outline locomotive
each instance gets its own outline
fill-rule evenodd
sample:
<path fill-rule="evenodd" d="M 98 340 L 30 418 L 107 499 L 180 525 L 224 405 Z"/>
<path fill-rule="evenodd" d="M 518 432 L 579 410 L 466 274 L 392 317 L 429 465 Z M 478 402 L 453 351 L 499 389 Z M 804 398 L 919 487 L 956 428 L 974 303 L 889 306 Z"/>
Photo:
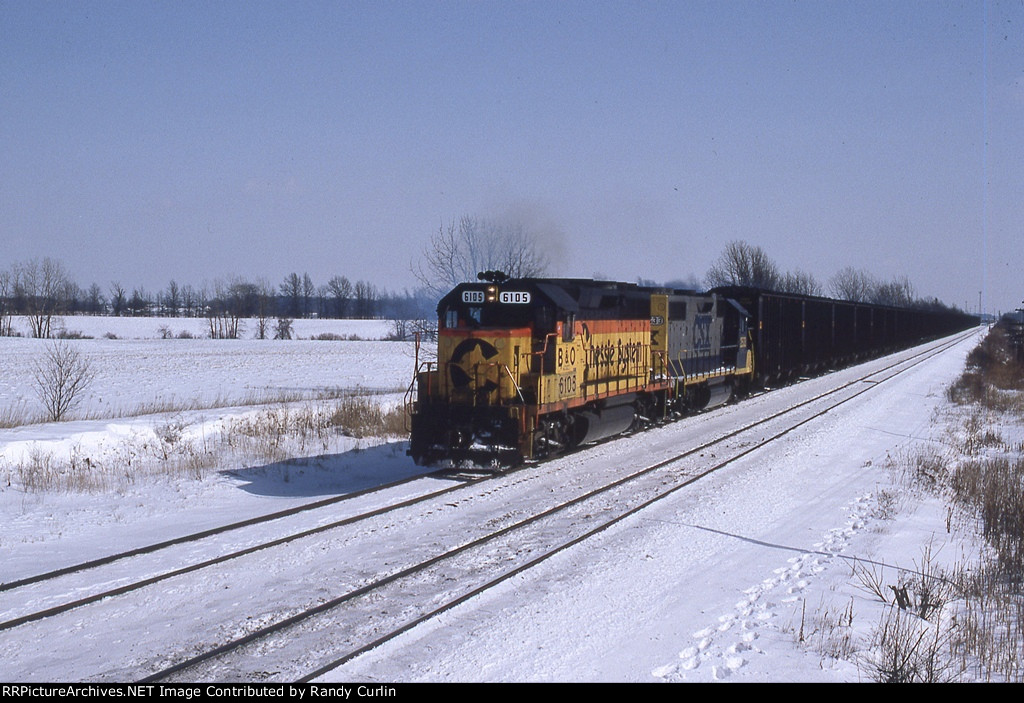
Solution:
<path fill-rule="evenodd" d="M 947 335 L 977 323 L 976 318 L 954 312 L 919 311 L 736 287 L 717 288 L 705 293 L 586 279 L 552 278 L 509 279 L 490 271 L 477 282 L 459 284 L 438 302 L 437 360 L 419 364 L 412 386 L 410 454 L 419 465 L 444 460 L 507 464 L 541 458 L 677 416 L 722 404 L 751 388 L 907 347 L 928 338 Z"/>

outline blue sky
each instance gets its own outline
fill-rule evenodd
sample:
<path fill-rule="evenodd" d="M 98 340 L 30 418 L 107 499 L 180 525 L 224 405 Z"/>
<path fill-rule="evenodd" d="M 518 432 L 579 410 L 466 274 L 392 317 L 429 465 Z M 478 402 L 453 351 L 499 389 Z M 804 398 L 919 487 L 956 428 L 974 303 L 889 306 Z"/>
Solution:
<path fill-rule="evenodd" d="M 1024 300 L 1024 4 L 1013 2 L 407 2 L 57 2 L 0 0 L 0 266 L 44 255 L 62 259 L 78 282 L 163 288 L 171 278 L 196 285 L 232 274 L 278 282 L 290 271 L 308 272 L 318 284 L 338 273 L 393 289 L 415 286 L 409 263 L 440 227 L 463 215 L 521 218 L 550 245 L 555 274 L 635 280 L 702 276 L 728 240 L 741 239 L 764 248 L 783 269 L 802 269 L 824 281 L 844 266 L 861 267 L 884 279 L 907 274 L 919 294 L 975 308 L 984 285 L 987 308 L 1006 310 Z"/>

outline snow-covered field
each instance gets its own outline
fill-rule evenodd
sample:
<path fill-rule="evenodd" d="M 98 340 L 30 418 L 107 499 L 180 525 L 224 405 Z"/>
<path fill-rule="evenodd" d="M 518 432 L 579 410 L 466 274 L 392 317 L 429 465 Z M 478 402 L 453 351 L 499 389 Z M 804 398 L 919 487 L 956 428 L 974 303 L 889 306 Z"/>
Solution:
<path fill-rule="evenodd" d="M 921 566 L 926 550 L 944 564 L 968 559 L 978 551 L 971 531 L 947 530 L 947 508 L 903 479 L 900 460 L 923 448 L 944 451 L 965 410 L 948 405 L 944 389 L 956 378 L 977 335 L 738 462 L 737 466 L 667 500 L 326 675 L 337 681 L 865 681 L 869 638 L 886 608 L 853 577 L 853 563 L 869 564 L 886 584 Z M 219 407 L 263 391 L 301 390 L 309 396 L 338 387 L 394 391 L 407 385 L 414 365 L 412 344 L 380 342 L 244 341 L 133 339 L 127 332 L 119 339 L 74 341 L 102 369 L 80 414 L 104 417 L 0 429 L 0 582 L 295 505 L 314 496 L 336 495 L 423 472 L 406 457 L 404 440 L 340 437 L 302 447 L 299 461 L 252 462 L 241 451 L 218 454 L 225 464 L 193 476 L 186 472 L 117 477 L 93 491 L 25 491 L 17 467 L 36 458 L 94 457 L 120 469 L 158 461 L 153 451 L 171 423 L 193 448 L 223 430 L 226 422 L 267 412 L 266 406 Z M 161 585 L 147 600 L 87 606 L 52 624 L 27 625 L 0 632 L 0 678 L 7 680 L 116 680 L 143 643 L 122 638 L 105 622 L 130 622 L 151 647 L 189 636 L 167 628 L 188 619 L 161 609 Z M 596 467 L 610 471 L 662 447 L 694 441 L 709 422 L 744 424 L 757 415 L 834 381 L 823 377 L 530 469 L 540 472 L 536 482 L 565 482 Z M 32 404 L 30 368 L 41 341 L 0 338 L 0 403 Z M 229 589 L 241 598 L 258 577 L 242 564 L 214 582 L 195 581 L 195 621 L 209 622 Z M 107 409 L 145 406 L 168 397 L 183 401 L 199 398 L 214 406 L 120 419 Z M 311 595 L 333 583 L 341 566 L 327 560 L 287 579 Z M 0 621 L 25 605 L 0 592 Z M 503 505 L 500 491 L 493 498 L 497 515 Z M 394 394 L 378 396 L 385 403 L 398 402 Z"/>
<path fill-rule="evenodd" d="M 376 393 L 404 391 L 413 376 L 414 344 L 379 341 L 390 332 L 390 322 L 377 320 L 295 320 L 295 340 L 253 340 L 247 335 L 239 340 L 217 340 L 200 337 L 206 332 L 203 319 L 157 318 L 68 317 L 62 325 L 91 338 L 66 341 L 89 362 L 96 379 L 82 395 L 82 403 L 71 412 L 70 418 L 114 418 L 132 415 L 148 409 L 174 409 L 241 404 L 294 397 L 316 397 L 321 394 L 360 389 Z M 7 414 L 34 417 L 43 414 L 33 378 L 33 371 L 51 342 L 29 338 L 0 338 L 0 418 Z M 166 325 L 175 334 L 188 329 L 197 339 L 161 339 L 159 329 Z M 317 340 L 310 337 L 325 334 L 359 338 L 355 341 Z M 118 338 L 105 338 L 108 331 Z"/>
<path fill-rule="evenodd" d="M 61 332 L 68 336 L 78 336 L 95 338 L 114 337 L 121 339 L 162 339 L 169 335 L 173 337 L 190 335 L 197 338 L 210 337 L 210 329 L 208 319 L 201 317 L 115 317 L 108 316 L 74 315 L 53 318 L 52 327 L 55 335 Z M 324 334 L 334 334 L 346 337 L 352 336 L 372 340 L 382 339 L 391 332 L 393 323 L 387 320 L 307 319 L 294 319 L 292 323 L 293 339 L 306 339 Z M 256 320 L 241 320 L 239 339 L 254 338 L 258 328 Z M 15 333 L 30 336 L 31 328 L 27 319 L 16 315 L 11 323 Z M 274 330 L 276 319 L 269 319 L 269 330 Z"/>

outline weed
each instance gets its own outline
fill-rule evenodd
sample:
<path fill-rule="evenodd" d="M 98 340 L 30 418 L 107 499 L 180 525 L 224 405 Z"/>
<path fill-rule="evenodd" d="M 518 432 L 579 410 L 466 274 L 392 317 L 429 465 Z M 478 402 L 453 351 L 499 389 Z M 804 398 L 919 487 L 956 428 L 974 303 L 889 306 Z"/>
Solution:
<path fill-rule="evenodd" d="M 1012 346 L 1006 326 L 1001 323 L 993 327 L 985 338 L 968 356 L 964 372 L 960 377 L 947 391 L 947 397 L 953 402 L 959 404 L 977 404 L 989 410 L 1020 412 L 1024 407 L 1024 364 Z"/>
<path fill-rule="evenodd" d="M 857 586 L 861 590 L 884 603 L 888 603 L 888 598 L 885 590 L 884 579 L 884 569 L 875 563 L 858 560 L 852 560 L 852 574 L 857 580 Z"/>
<path fill-rule="evenodd" d="M 881 520 L 890 520 L 894 518 L 898 511 L 899 507 L 899 497 L 895 492 L 882 489 L 876 495 L 876 503 L 872 515 Z"/>
<path fill-rule="evenodd" d="M 269 463 L 288 461 L 294 457 L 328 453 L 342 437 L 383 437 L 404 435 L 404 407 L 389 408 L 366 396 L 346 396 L 335 401 L 309 401 L 296 405 L 283 404 L 222 422 L 213 430 L 204 430 L 202 437 L 196 437 L 179 413 L 155 423 L 149 431 L 136 432 L 112 446 L 88 455 L 78 447 L 73 448 L 66 459 L 36 447 L 21 461 L 6 467 L 8 479 L 17 482 L 27 491 L 71 491 L 94 490 L 133 483 L 141 477 L 161 475 L 202 479 L 213 466 L 250 465 L 256 460 Z"/>
<path fill-rule="evenodd" d="M 23 402 L 18 404 L 0 408 L 0 428 L 11 428 L 40 421 L 29 414 Z"/>
<path fill-rule="evenodd" d="M 989 548 L 984 559 L 968 567 L 958 565 L 947 572 L 937 567 L 930 543 L 913 570 L 901 571 L 896 584 L 885 584 L 880 570 L 857 561 L 853 569 L 861 589 L 882 600 L 888 600 L 887 589 L 895 599 L 873 633 L 871 655 L 862 661 L 873 679 L 879 681 L 951 681 L 971 672 L 973 679 L 1019 681 L 1024 677 L 1024 588 L 1024 442 L 1008 442 L 995 427 L 1000 417 L 1009 415 L 1008 424 L 1017 424 L 1013 414 L 1024 412 L 1024 366 L 1018 353 L 1008 347 L 1005 331 L 997 326 L 969 356 L 963 375 L 948 389 L 948 399 L 967 408 L 962 420 L 949 419 L 948 453 L 944 456 L 933 451 L 891 458 L 889 466 L 901 471 L 910 485 L 923 486 L 950 498 L 945 526 L 951 532 L 955 515 L 962 515 L 979 528 Z"/>
<path fill-rule="evenodd" d="M 385 409 L 378 403 L 364 397 L 355 396 L 341 399 L 336 405 L 330 419 L 331 425 L 337 427 L 346 435 L 357 438 L 372 436 L 401 436 L 405 434 L 407 425 L 404 406 L 390 409 Z"/>
<path fill-rule="evenodd" d="M 856 654 L 856 637 L 853 629 L 854 613 L 854 603 L 852 598 L 847 605 L 836 610 L 821 604 L 808 618 L 805 601 L 802 606 L 800 627 L 796 639 L 822 656 L 837 660 L 848 660 Z"/>

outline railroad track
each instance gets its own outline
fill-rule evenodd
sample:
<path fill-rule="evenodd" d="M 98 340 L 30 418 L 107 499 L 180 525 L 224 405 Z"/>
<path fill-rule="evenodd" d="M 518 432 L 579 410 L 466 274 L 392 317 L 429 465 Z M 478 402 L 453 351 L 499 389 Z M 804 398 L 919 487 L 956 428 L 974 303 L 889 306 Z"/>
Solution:
<path fill-rule="evenodd" d="M 470 536 L 453 546 L 421 551 L 422 559 L 406 559 L 402 565 L 329 599 L 187 658 L 166 657 L 164 665 L 144 677 L 143 681 L 206 680 L 311 680 L 443 613 L 623 521 L 643 509 L 719 471 L 755 451 L 955 345 L 967 335 L 961 335 L 883 367 L 754 422 L 594 488 L 590 488 L 506 520 L 500 527 Z M 709 466 L 706 457 L 713 448 L 716 459 Z"/>
<path fill-rule="evenodd" d="M 261 541 L 239 549 L 230 549 L 220 555 L 172 569 L 166 569 L 112 588 L 102 588 L 79 584 L 70 589 L 78 592 L 92 590 L 86 595 L 0 621 L 0 632 L 37 620 L 46 618 L 108 598 L 128 593 L 169 579 L 223 563 L 257 552 L 392 512 L 417 503 L 442 496 L 467 484 L 454 484 L 379 508 L 365 511 L 339 520 L 335 520 L 267 541 Z M 306 513 L 322 510 L 367 494 L 395 488 L 422 478 L 417 476 L 374 488 L 309 503 L 152 544 L 112 554 L 99 558 L 0 584 L 0 593 L 22 589 L 39 584 L 57 581 L 63 577 L 96 571 L 121 561 L 145 555 L 157 555 L 173 548 L 201 542 L 233 532 Z M 107 583 L 112 579 L 101 573 L 93 579 L 96 584 Z"/>

